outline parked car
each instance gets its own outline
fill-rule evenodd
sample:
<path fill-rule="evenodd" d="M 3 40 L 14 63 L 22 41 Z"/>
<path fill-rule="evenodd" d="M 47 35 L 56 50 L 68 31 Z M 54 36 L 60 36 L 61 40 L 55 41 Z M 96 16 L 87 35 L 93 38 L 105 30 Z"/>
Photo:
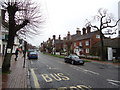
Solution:
<path fill-rule="evenodd" d="M 38 55 L 37 52 L 31 52 L 33 51 L 29 52 L 28 57 L 28 59 L 38 59 Z"/>
<path fill-rule="evenodd" d="M 80 59 L 79 56 L 73 54 L 69 54 L 71 55 L 65 57 L 64 60 L 66 62 L 73 64 L 77 64 L 84 65 L 84 60 Z"/>
<path fill-rule="evenodd" d="M 27 56 L 29 56 L 29 53 L 32 52 L 37 52 L 33 49 L 28 49 Z"/>

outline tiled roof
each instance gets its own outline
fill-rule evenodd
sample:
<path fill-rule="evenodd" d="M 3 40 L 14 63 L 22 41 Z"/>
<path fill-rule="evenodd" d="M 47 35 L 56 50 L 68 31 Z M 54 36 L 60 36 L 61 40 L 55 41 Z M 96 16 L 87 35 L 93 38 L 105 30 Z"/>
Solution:
<path fill-rule="evenodd" d="M 120 49 L 120 43 L 119 45 L 120 39 L 120 38 L 116 38 L 112 39 L 104 39 L 103 43 L 104 41 L 104 46 L 107 47 L 117 48 L 118 46 Z M 96 46 L 100 46 L 100 42 L 98 42 L 95 46 L 96 48 Z"/>
<path fill-rule="evenodd" d="M 79 40 L 82 40 L 90 38 L 96 33 L 99 31 L 95 31 L 93 32 L 87 33 L 83 35 L 77 34 L 71 36 L 73 40 L 77 40 L 75 41 Z"/>
<path fill-rule="evenodd" d="M 63 40 L 56 39 L 55 42 L 55 44 L 58 44 L 63 43 Z"/>

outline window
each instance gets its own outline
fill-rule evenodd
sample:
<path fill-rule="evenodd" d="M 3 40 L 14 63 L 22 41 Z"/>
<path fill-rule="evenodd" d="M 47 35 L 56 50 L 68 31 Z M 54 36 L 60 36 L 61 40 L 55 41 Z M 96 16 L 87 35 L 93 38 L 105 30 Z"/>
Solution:
<path fill-rule="evenodd" d="M 89 41 L 84 42 L 86 43 L 86 46 L 89 46 Z"/>
<path fill-rule="evenodd" d="M 96 35 L 96 38 L 100 38 L 100 35 Z"/>
<path fill-rule="evenodd" d="M 86 48 L 86 53 L 89 53 L 89 48 Z"/>
<path fill-rule="evenodd" d="M 81 43 L 80 41 L 79 46 L 82 46 L 82 42 Z"/>
<path fill-rule="evenodd" d="M 74 43 L 74 46 L 76 46 L 76 43 Z"/>

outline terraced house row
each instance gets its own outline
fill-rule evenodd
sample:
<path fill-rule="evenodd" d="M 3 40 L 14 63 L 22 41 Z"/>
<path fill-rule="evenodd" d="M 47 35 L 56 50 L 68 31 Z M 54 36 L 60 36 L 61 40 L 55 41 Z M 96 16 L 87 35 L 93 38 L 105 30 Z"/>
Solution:
<path fill-rule="evenodd" d="M 54 54 L 59 54 L 66 55 L 72 53 L 74 53 L 82 57 L 94 58 L 99 59 L 100 53 L 100 35 L 99 31 L 95 31 L 91 30 L 91 28 L 92 27 L 88 26 L 84 28 L 81 29 L 83 30 L 81 30 L 78 28 L 77 27 L 76 34 L 71 35 L 69 31 L 66 36 L 65 38 L 64 36 L 62 40 L 60 34 L 58 38 L 56 38 L 56 35 L 53 35 L 53 37 L 48 39 L 46 42 L 41 43 L 41 48 L 40 48 L 42 52 L 46 52 Z M 111 56 L 112 54 L 112 58 L 111 60 L 115 58 L 117 55 L 119 58 L 119 54 L 118 56 L 120 49 L 118 43 L 119 40 L 120 42 L 120 38 L 119 37 L 112 39 L 104 36 L 104 35 L 103 33 L 104 41 L 103 39 L 104 43 L 104 49 L 105 55 L 104 55 L 108 61 L 109 54 L 108 56 L 109 52 L 111 52 L 113 53 L 109 55 Z M 114 44 L 113 42 L 114 40 Z"/>

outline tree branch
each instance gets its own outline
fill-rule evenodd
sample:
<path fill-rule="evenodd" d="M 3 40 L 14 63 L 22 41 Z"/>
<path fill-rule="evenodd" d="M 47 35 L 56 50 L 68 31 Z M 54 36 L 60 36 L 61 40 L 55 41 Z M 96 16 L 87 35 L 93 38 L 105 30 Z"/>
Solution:
<path fill-rule="evenodd" d="M 15 30 L 16 28 L 16 32 L 27 25 L 29 22 L 29 20 L 24 20 L 22 24 L 18 25 L 16 25 Z"/>
<path fill-rule="evenodd" d="M 96 26 L 90 25 L 91 27 L 96 28 L 99 32 L 99 28 L 95 25 Z"/>
<path fill-rule="evenodd" d="M 102 27 L 102 29 L 106 28 L 110 27 L 108 28 L 112 28 L 116 26 L 117 26 L 117 25 L 120 20 L 120 19 L 113 25 L 108 25 L 108 22 L 107 25 Z"/>

